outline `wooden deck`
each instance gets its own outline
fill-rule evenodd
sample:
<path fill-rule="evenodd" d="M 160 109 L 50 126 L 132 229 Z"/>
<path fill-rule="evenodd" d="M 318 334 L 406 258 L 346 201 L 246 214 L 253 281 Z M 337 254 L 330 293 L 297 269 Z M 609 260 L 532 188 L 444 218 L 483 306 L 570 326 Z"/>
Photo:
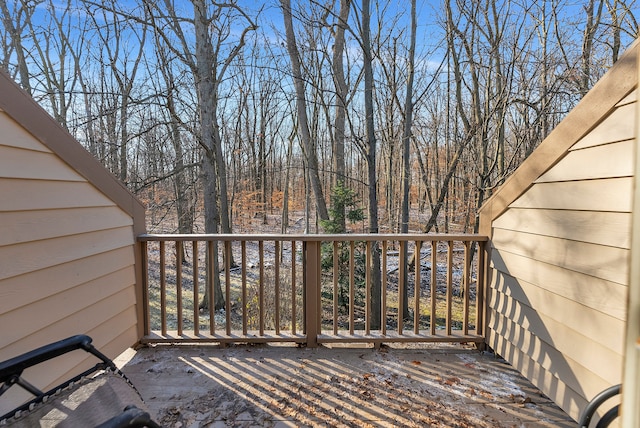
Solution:
<path fill-rule="evenodd" d="M 165 427 L 282 426 L 331 426 L 364 427 L 374 426 L 495 427 L 573 427 L 576 423 L 504 361 L 466 346 L 454 344 L 411 345 L 405 344 L 387 348 L 300 348 L 293 346 L 234 346 L 223 348 L 216 346 L 159 345 L 125 353 L 118 360 L 119 365 L 137 387 L 158 421 Z"/>

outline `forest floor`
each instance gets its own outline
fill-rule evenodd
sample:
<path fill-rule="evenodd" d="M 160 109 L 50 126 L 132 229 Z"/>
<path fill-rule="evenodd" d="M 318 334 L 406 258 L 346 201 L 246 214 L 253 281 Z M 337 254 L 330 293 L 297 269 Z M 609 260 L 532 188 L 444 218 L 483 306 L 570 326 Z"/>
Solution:
<path fill-rule="evenodd" d="M 573 427 L 575 422 L 501 358 L 467 344 L 395 344 L 378 348 L 367 345 L 338 346 L 334 345 L 312 348 L 297 347 L 292 345 L 220 346 L 156 345 L 125 352 L 116 361 L 138 389 L 153 415 L 162 426 L 176 428 L 239 426 L 244 427 L 322 426 L 351 427 L 399 426 L 416 427 Z M 271 217 L 265 226 L 259 218 L 252 217 L 235 230 L 239 233 L 280 233 L 278 219 Z M 288 233 L 303 233 L 304 224 L 301 217 L 291 222 Z M 459 288 L 460 261 L 458 255 L 453 278 Z M 249 258 L 259 258 L 252 246 L 247 248 Z M 391 288 L 396 277 L 390 273 Z"/>
<path fill-rule="evenodd" d="M 257 319 L 258 309 L 253 306 L 257 302 L 261 274 L 265 275 L 265 299 L 267 329 L 273 329 L 274 296 L 270 290 L 276 280 L 274 271 L 276 252 L 274 241 L 264 241 L 262 259 L 258 242 L 248 240 L 246 244 L 247 314 L 250 329 L 257 329 Z M 399 253 L 391 242 L 387 254 L 387 328 L 392 331 L 398 327 L 398 313 Z M 459 330 L 462 326 L 464 301 L 461 285 L 463 274 L 464 253 L 462 243 L 454 243 L 451 294 L 452 327 Z M 447 308 L 447 242 L 439 242 L 437 247 L 436 286 L 436 329 L 443 329 L 446 323 L 445 315 Z M 421 253 L 420 312 L 418 319 L 421 330 L 429 329 L 431 321 L 430 307 L 431 291 L 431 245 L 423 245 Z M 149 244 L 150 307 L 152 330 L 159 330 L 160 320 L 160 251 L 157 245 Z M 177 325 L 175 259 L 175 250 L 169 242 L 166 251 L 165 277 L 167 286 L 165 306 L 168 330 L 175 330 Z M 269 214 L 265 223 L 261 215 L 246 214 L 236 218 L 233 232 L 256 234 L 277 234 L 282 230 L 279 216 Z M 292 255 L 289 243 L 283 241 L 281 249 L 279 286 L 281 302 L 291 302 L 291 265 L 295 256 L 297 265 L 297 285 L 302 283 L 301 255 Z M 185 244 L 185 257 L 181 268 L 182 300 L 185 314 L 193 314 L 193 256 L 189 242 Z M 242 329 L 242 302 L 241 271 L 239 267 L 230 271 L 230 293 L 232 330 Z M 323 329 L 332 329 L 333 286 L 331 268 L 325 272 L 322 289 Z M 349 328 L 348 297 L 348 285 L 340 285 L 338 328 L 342 330 Z M 474 329 L 476 316 L 475 263 L 472 263 L 471 278 L 469 290 L 469 328 Z M 355 290 L 356 306 L 355 329 L 364 329 L 364 289 L 360 286 Z M 412 271 L 408 276 L 407 291 L 411 308 L 411 316 L 403 321 L 404 329 L 413 330 L 413 308 L 415 297 L 415 275 Z M 205 261 L 205 245 L 199 245 L 199 300 L 202 304 L 204 295 L 203 286 L 206 282 Z M 303 234 L 305 227 L 303 213 L 294 212 L 287 228 L 288 234 Z M 149 227 L 151 233 L 176 233 L 171 220 L 166 217 L 162 227 Z M 210 319 L 208 310 L 200 310 L 199 327 L 207 330 Z M 224 329 L 225 315 L 223 310 L 218 310 L 214 315 L 216 329 Z M 291 325 L 291 315 L 285 303 L 281 310 L 281 322 L 283 326 Z M 194 328 L 192 315 L 183 315 L 183 323 L 186 329 Z M 232 244 L 235 261 L 239 263 L 241 245 L 237 242 Z M 302 303 L 301 286 L 297 289 L 298 308 Z M 195 225 L 195 232 L 200 233 L 205 229 L 200 222 Z M 361 225 L 354 225 L 351 232 L 361 232 Z M 225 282 L 225 274 L 221 271 L 221 281 Z M 363 248 L 356 247 L 356 252 L 364 252 Z M 297 322 L 302 323 L 300 311 Z M 411 242 L 407 251 L 413 251 Z"/>

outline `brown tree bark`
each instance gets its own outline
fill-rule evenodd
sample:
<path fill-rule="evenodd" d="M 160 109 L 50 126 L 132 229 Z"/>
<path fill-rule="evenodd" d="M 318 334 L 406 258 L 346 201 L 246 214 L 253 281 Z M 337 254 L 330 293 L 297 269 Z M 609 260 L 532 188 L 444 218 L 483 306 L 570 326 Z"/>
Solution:
<path fill-rule="evenodd" d="M 311 137 L 308 118 L 306 109 L 307 105 L 303 78 L 301 69 L 300 58 L 297 46 L 293 23 L 291 5 L 290 0 L 281 0 L 281 7 L 283 11 L 285 29 L 286 31 L 286 44 L 291 63 L 293 77 L 296 94 L 296 105 L 298 120 L 298 131 L 305 158 L 309 176 L 310 186 L 315 197 L 316 210 L 320 220 L 328 220 L 329 218 L 318 169 L 318 162 L 315 144 L 312 142 Z"/>

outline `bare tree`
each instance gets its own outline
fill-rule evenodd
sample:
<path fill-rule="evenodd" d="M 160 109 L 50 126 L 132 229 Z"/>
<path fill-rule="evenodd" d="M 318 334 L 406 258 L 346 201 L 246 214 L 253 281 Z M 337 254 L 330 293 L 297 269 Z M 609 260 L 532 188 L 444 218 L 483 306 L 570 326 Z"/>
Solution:
<path fill-rule="evenodd" d="M 586 23 L 584 28 L 582 44 L 581 67 L 581 72 L 578 87 L 582 97 L 587 93 L 591 85 L 591 79 L 592 73 L 591 64 L 592 60 L 594 39 L 602 18 L 602 13 L 604 4 L 604 0 L 588 0 L 588 2 L 584 7 L 586 18 Z"/>
<path fill-rule="evenodd" d="M 364 95 L 365 139 L 361 145 L 361 149 L 366 159 L 367 165 L 369 233 L 375 234 L 379 233 L 378 212 L 377 178 L 376 161 L 377 145 L 375 133 L 373 98 L 374 89 L 373 72 L 373 60 L 371 47 L 370 18 L 370 0 L 363 0 L 362 5 L 360 28 L 361 44 L 363 53 Z M 370 291 L 371 295 L 370 307 L 371 319 L 371 327 L 376 329 L 381 327 L 381 270 L 380 249 L 375 242 L 371 247 L 371 265 L 367 267 L 371 273 Z"/>
<path fill-rule="evenodd" d="M 348 100 L 348 89 L 344 73 L 344 68 L 345 32 L 348 26 L 349 13 L 351 8 L 351 0 L 340 0 L 340 7 L 338 16 L 335 24 L 332 63 L 333 78 L 336 92 L 336 98 L 334 126 L 335 127 L 333 152 L 334 157 L 335 183 L 340 182 L 345 185 L 346 174 L 345 155 L 345 129 Z M 346 228 L 344 223 L 340 225 L 344 231 Z M 344 219 L 344 212 L 340 218 Z"/>
<path fill-rule="evenodd" d="M 413 112 L 413 89 L 415 58 L 416 32 L 417 23 L 416 10 L 416 0 L 411 0 L 411 18 L 410 45 L 408 55 L 408 73 L 406 87 L 403 134 L 402 137 L 402 157 L 403 161 L 402 170 L 402 192 L 400 233 L 408 233 L 409 219 L 409 201 L 410 171 L 411 167 L 410 162 L 410 146 Z M 407 290 L 405 288 L 403 307 L 405 310 L 403 317 L 409 317 L 408 311 L 409 303 Z M 405 277 L 403 283 L 407 288 L 408 278 L 408 271 L 404 270 Z M 400 262 L 406 265 L 407 261 L 407 253 L 403 251 L 404 259 Z M 419 293 L 420 284 L 415 284 L 415 293 Z"/>
<path fill-rule="evenodd" d="M 117 16 L 116 4 L 104 2 L 107 7 L 91 10 L 88 14 L 92 19 L 96 34 L 100 41 L 99 45 L 103 48 L 101 58 L 106 78 L 114 80 L 109 83 L 109 89 L 101 96 L 111 98 L 112 102 L 108 110 L 104 110 L 99 113 L 100 119 L 106 128 L 107 140 L 117 154 L 115 155 L 117 168 L 113 170 L 124 183 L 128 181 L 128 149 L 131 136 L 129 130 L 131 120 L 130 111 L 135 98 L 133 92 L 135 85 L 138 81 L 138 74 L 146 45 L 147 26 L 140 25 L 133 29 L 134 24 L 121 19 Z M 129 48 L 129 38 L 137 38 L 136 42 L 132 44 L 134 48 Z M 109 23 L 106 27 L 101 22 Z M 105 70 L 109 71 L 108 77 Z"/>
<path fill-rule="evenodd" d="M 282 197 L 284 231 L 289 200 L 301 207 L 306 202 L 305 182 L 320 220 L 328 217 L 324 193 L 340 182 L 355 190 L 368 207 L 369 232 L 379 232 L 381 217 L 393 230 L 408 231 L 412 204 L 431 211 L 423 230 L 475 227 L 474 213 L 497 185 L 525 159 L 638 34 L 634 0 L 588 0 L 580 10 L 562 1 L 531 2 L 451 0 L 436 11 L 445 25 L 430 27 L 440 55 L 450 64 L 450 73 L 427 65 L 426 44 L 415 21 L 425 18 L 411 1 L 411 16 L 387 1 L 361 3 L 345 0 L 302 2 L 280 1 L 284 20 L 270 23 L 275 33 L 286 33 L 286 55 L 281 55 L 280 39 L 272 40 L 268 30 L 257 36 L 254 29 L 269 18 L 236 1 L 218 2 L 193 1 L 183 10 L 172 0 L 127 2 L 87 0 L 47 0 L 0 2 L 0 66 L 11 74 L 101 161 L 149 200 L 153 218 L 161 219 L 160 210 L 176 210 L 179 231 L 191 231 L 200 197 L 204 202 L 205 232 L 231 232 L 233 199 L 243 192 L 252 192 L 264 220 L 274 198 Z M 217 282 L 214 294 L 223 298 Z"/>
<path fill-rule="evenodd" d="M 39 2 L 30 3 L 20 2 L 15 2 L 13 13 L 9 10 L 6 0 L 0 0 L 0 13 L 2 13 L 2 23 L 5 30 L 8 34 L 10 42 L 10 46 L 5 47 L 5 57 L 3 60 L 4 68 L 8 69 L 9 61 L 11 53 L 15 53 L 17 60 L 17 72 L 20 77 L 20 82 L 23 88 L 27 93 L 32 94 L 30 71 L 27 61 L 27 54 L 25 50 L 25 44 L 23 40 L 23 32 L 26 26 L 30 24 L 32 16 Z"/>
<path fill-rule="evenodd" d="M 307 104 L 304 83 L 302 75 L 300 60 L 293 24 L 291 5 L 290 0 L 281 0 L 281 6 L 283 13 L 286 36 L 286 44 L 290 59 L 296 95 L 297 118 L 298 124 L 297 128 L 302 147 L 304 152 L 311 188 L 315 197 L 316 209 L 320 220 L 328 220 L 329 218 L 319 173 L 317 155 L 315 145 L 312 141 L 307 113 Z"/>

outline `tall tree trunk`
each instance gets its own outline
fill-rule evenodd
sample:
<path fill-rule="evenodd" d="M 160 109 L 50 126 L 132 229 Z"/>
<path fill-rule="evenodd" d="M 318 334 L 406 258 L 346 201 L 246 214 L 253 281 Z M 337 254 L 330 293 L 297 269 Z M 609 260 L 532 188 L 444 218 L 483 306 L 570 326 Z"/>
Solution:
<path fill-rule="evenodd" d="M 167 108 L 172 118 L 170 125 L 171 133 L 171 140 L 175 153 L 175 165 L 174 163 L 175 175 L 174 183 L 176 202 L 176 211 L 178 219 L 178 232 L 181 234 L 188 234 L 193 233 L 193 222 L 192 211 L 190 208 L 191 202 L 188 197 L 189 193 L 186 191 L 185 166 L 181 135 L 178 125 L 180 122 L 176 111 L 173 91 L 171 88 L 167 96 Z M 198 257 L 194 253 L 193 258 Z"/>
<path fill-rule="evenodd" d="M 332 181 L 334 186 L 339 183 L 346 187 L 345 164 L 345 129 L 348 88 L 345 80 L 343 59 L 345 44 L 345 33 L 351 5 L 351 0 L 341 0 L 339 13 L 335 33 L 335 41 L 333 49 L 333 59 L 332 63 L 333 75 L 336 92 L 335 121 L 335 129 L 333 153 L 335 178 Z M 341 206 L 342 212 L 335 216 L 340 220 L 339 229 L 343 234 L 346 230 L 345 215 L 344 206 Z"/>
<path fill-rule="evenodd" d="M 411 168 L 410 161 L 410 147 L 412 123 L 413 111 L 413 90 L 416 35 L 417 22 L 416 17 L 416 0 L 411 0 L 411 26 L 408 69 L 408 75 L 406 87 L 406 92 L 404 122 L 402 141 L 403 158 L 402 171 L 402 192 L 400 233 L 408 233 L 409 217 L 409 200 L 410 172 Z M 405 289 L 403 295 L 403 317 L 408 319 L 409 315 L 408 276 L 408 269 L 403 269 L 404 275 L 403 282 Z M 403 252 L 404 258 L 400 263 L 407 264 L 408 258 L 407 251 Z M 414 293 L 420 293 L 420 284 L 415 284 Z M 416 265 L 416 269 L 419 269 L 419 261 Z M 420 250 L 416 248 L 416 254 Z M 415 318 L 419 315 L 415 313 Z"/>
<path fill-rule="evenodd" d="M 11 44 L 16 55 L 18 70 L 20 77 L 20 83 L 22 87 L 28 94 L 32 95 L 32 90 L 30 80 L 30 75 L 28 65 L 26 59 L 25 51 L 21 33 L 22 29 L 19 22 L 14 22 L 9 11 L 5 0 L 0 0 L 0 12 L 3 18 L 3 24 L 9 33 Z M 25 19 L 29 19 L 33 15 L 33 11 L 24 11 Z M 35 8 L 35 4 L 31 7 Z M 28 6 L 22 6 L 26 8 Z"/>
<path fill-rule="evenodd" d="M 213 66 L 211 53 L 213 50 L 208 30 L 210 22 L 204 0 L 194 0 L 194 22 L 195 30 L 197 71 L 196 80 L 198 99 L 198 107 L 201 143 L 204 149 L 203 163 L 202 168 L 203 173 L 204 189 L 205 233 L 212 234 L 218 234 L 219 214 L 217 202 L 218 187 L 216 165 L 216 142 L 213 118 L 215 113 L 215 105 L 213 96 L 215 89 L 212 72 Z M 207 270 L 214 278 L 208 277 L 208 284 L 213 284 L 215 301 L 213 302 L 215 309 L 223 308 L 225 302 L 220 282 L 217 245 L 215 245 L 213 257 L 206 257 L 213 260 L 213 266 L 209 266 Z M 209 288 L 208 285 L 205 289 L 205 295 L 199 306 L 204 309 L 209 307 Z"/>
<path fill-rule="evenodd" d="M 217 84 L 216 82 L 214 91 L 213 116 L 213 129 L 216 170 L 218 177 L 218 181 L 219 191 L 218 198 L 220 206 L 219 210 L 222 233 L 228 234 L 232 233 L 232 229 L 230 221 L 228 197 L 228 188 L 227 181 L 226 164 L 222 148 L 222 141 L 217 116 Z M 235 263 L 231 260 L 231 266 Z"/>
<path fill-rule="evenodd" d="M 375 234 L 379 233 L 377 187 L 376 154 L 377 149 L 376 144 L 374 121 L 373 94 L 373 72 L 370 33 L 370 0 L 362 0 L 362 37 L 364 81 L 365 122 L 366 126 L 366 148 L 368 188 L 368 195 L 369 233 Z M 377 243 L 372 246 L 371 265 L 367 267 L 370 271 L 371 284 L 369 284 L 371 295 L 370 309 L 371 313 L 371 328 L 379 329 L 382 321 L 381 312 L 381 270 L 380 249 Z"/>
<path fill-rule="evenodd" d="M 291 164 L 293 152 L 293 142 L 295 137 L 293 132 L 289 137 L 289 141 L 287 146 L 286 163 L 285 181 L 283 187 L 283 206 L 282 210 L 281 231 L 283 234 L 287 232 L 289 221 L 289 192 L 290 176 Z"/>
<path fill-rule="evenodd" d="M 599 0 L 596 11 L 596 0 L 589 0 L 587 5 L 585 6 L 586 18 L 586 22 L 583 35 L 581 62 L 581 73 L 579 81 L 579 90 L 582 96 L 586 95 L 590 87 L 591 75 L 591 66 L 593 47 L 593 43 L 596 32 L 600 24 L 604 0 Z"/>
<path fill-rule="evenodd" d="M 296 103 L 298 119 L 298 129 L 303 149 L 309 176 L 310 186 L 314 194 L 315 198 L 317 214 L 321 220 L 328 220 L 329 218 L 318 169 L 318 163 L 315 144 L 311 141 L 311 137 L 306 107 L 307 106 L 305 93 L 304 82 L 302 76 L 300 59 L 293 26 L 291 6 L 290 0 L 281 0 L 281 5 L 283 12 L 286 35 L 286 45 L 290 57 L 296 95 Z"/>

